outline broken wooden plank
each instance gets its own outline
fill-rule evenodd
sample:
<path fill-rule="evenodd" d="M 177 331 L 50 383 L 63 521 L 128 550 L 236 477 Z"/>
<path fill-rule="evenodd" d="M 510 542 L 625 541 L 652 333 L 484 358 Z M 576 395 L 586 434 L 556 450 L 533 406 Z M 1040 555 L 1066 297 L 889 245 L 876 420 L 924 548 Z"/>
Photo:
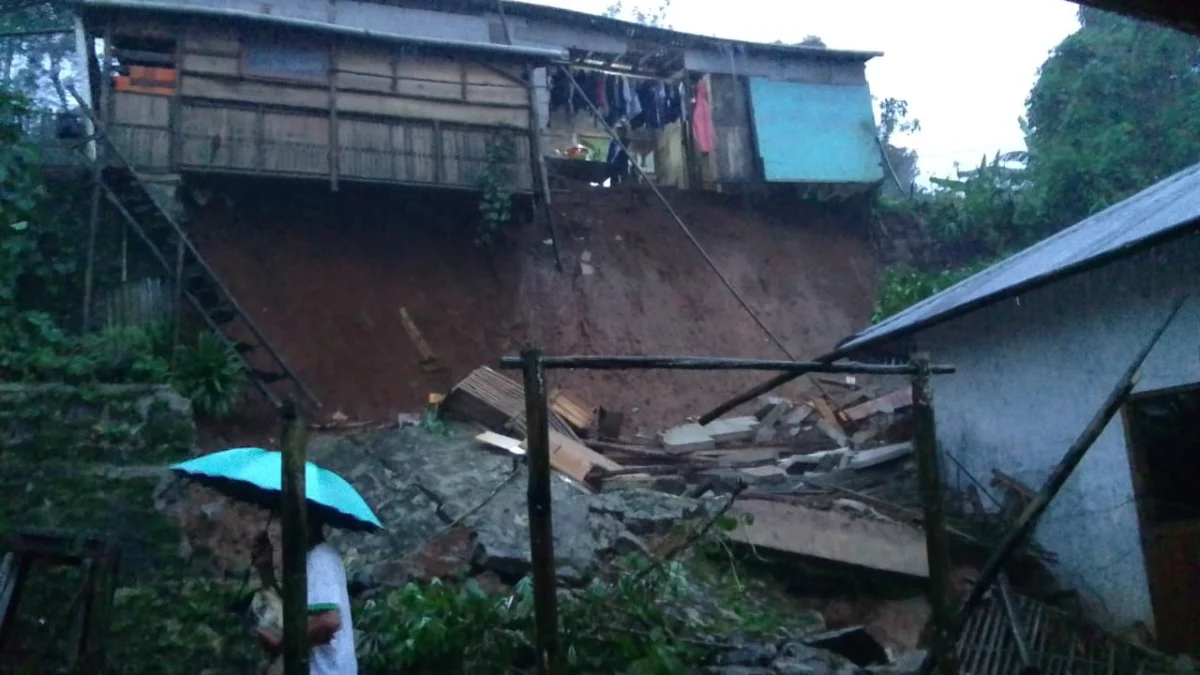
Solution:
<path fill-rule="evenodd" d="M 851 456 L 847 465 L 850 469 L 863 469 L 896 460 L 911 455 L 913 451 L 913 445 L 910 441 L 857 452 Z"/>
<path fill-rule="evenodd" d="M 813 412 L 812 406 L 808 405 L 801 405 L 791 410 L 779 423 L 783 426 L 797 426 L 803 423 Z"/>
<path fill-rule="evenodd" d="M 442 410 L 449 416 L 470 421 L 476 421 L 491 429 L 502 429 L 511 420 L 524 412 L 524 391 L 521 384 L 485 366 L 478 368 L 453 387 L 441 404 Z"/>
<path fill-rule="evenodd" d="M 425 372 L 434 372 L 445 370 L 413 320 L 405 307 L 401 307 L 399 311 L 402 324 L 410 339 L 416 347 L 420 357 L 419 364 Z"/>
<path fill-rule="evenodd" d="M 841 426 L 824 418 L 816 420 L 816 428 L 835 443 L 840 446 L 848 446 L 849 440 Z"/>
<path fill-rule="evenodd" d="M 1021 497 L 1024 501 L 1030 502 L 1037 497 L 1036 493 L 1030 488 L 1015 478 L 997 469 L 992 469 L 993 476 L 992 485 L 1006 487 Z"/>
<path fill-rule="evenodd" d="M 620 439 L 624 418 L 624 413 L 620 411 L 613 411 L 601 407 L 598 412 L 597 435 L 599 439 L 607 441 L 614 441 Z"/>
<path fill-rule="evenodd" d="M 821 398 L 817 398 L 812 400 L 811 404 L 820 417 L 816 424 L 817 428 L 830 438 L 836 442 L 839 446 L 843 446 L 847 444 L 848 438 L 837 417 L 827 401 Z"/>
<path fill-rule="evenodd" d="M 791 410 L 792 404 L 788 401 L 784 400 L 777 403 L 760 419 L 760 423 L 754 434 L 754 442 L 760 444 L 764 444 L 772 442 L 776 436 L 776 426 L 785 414 Z"/>
<path fill-rule="evenodd" d="M 923 534 L 917 529 L 901 523 L 878 522 L 835 511 L 823 511 L 769 501 L 747 500 L 733 504 L 731 515 L 753 517 L 750 525 L 739 519 L 739 525 L 728 535 L 732 540 L 766 549 L 921 578 L 928 577 L 928 565 Z"/>
<path fill-rule="evenodd" d="M 551 467 L 561 473 L 582 483 L 594 468 L 601 469 L 604 473 L 618 475 L 634 473 L 615 461 L 600 454 L 563 434 L 549 430 Z M 516 455 L 526 455 L 526 442 L 490 431 L 479 434 L 476 438 L 480 442 Z M 638 471 L 651 472 L 644 468 Z"/>
<path fill-rule="evenodd" d="M 759 420 L 763 419 L 774 410 L 777 406 L 781 405 L 792 406 L 791 401 L 783 397 L 770 395 L 765 395 L 758 398 L 756 411 L 754 416 Z"/>
<path fill-rule="evenodd" d="M 912 394 L 911 387 L 904 388 L 895 390 L 879 397 L 841 411 L 841 416 L 848 421 L 858 421 L 879 413 L 890 413 L 912 406 Z"/>
<path fill-rule="evenodd" d="M 488 431 L 475 436 L 476 440 L 487 445 L 503 450 L 515 455 L 522 456 L 526 454 L 526 450 L 524 444 L 521 440 L 493 432 Z"/>
<path fill-rule="evenodd" d="M 549 410 L 548 423 L 550 428 L 575 440 L 580 440 L 574 429 L 560 416 L 553 410 Z M 507 422 L 505 428 L 522 438 L 527 436 L 527 429 L 525 413 L 523 412 Z"/>
<path fill-rule="evenodd" d="M 549 430 L 550 450 L 550 460 L 552 468 L 582 483 L 586 480 L 594 467 L 610 471 L 621 471 L 624 467 L 613 460 L 602 455 L 579 442 L 564 435 L 554 430 Z"/>
<path fill-rule="evenodd" d="M 593 449 L 605 453 L 609 452 L 647 458 L 663 462 L 673 461 L 678 462 L 688 461 L 686 457 L 668 452 L 662 448 L 601 441 L 588 440 L 582 442 L 587 446 Z"/>
<path fill-rule="evenodd" d="M 551 409 L 575 430 L 578 434 L 585 435 L 589 434 L 596 420 L 597 409 L 583 401 L 576 395 L 561 389 L 556 389 L 549 395 L 549 402 Z"/>

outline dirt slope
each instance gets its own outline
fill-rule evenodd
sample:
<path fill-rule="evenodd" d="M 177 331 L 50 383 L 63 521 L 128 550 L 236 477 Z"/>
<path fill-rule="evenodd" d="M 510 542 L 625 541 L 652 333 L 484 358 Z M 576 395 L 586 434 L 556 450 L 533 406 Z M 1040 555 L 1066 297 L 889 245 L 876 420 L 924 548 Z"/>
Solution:
<path fill-rule="evenodd" d="M 381 188 L 346 186 L 335 195 L 324 185 L 242 183 L 225 187 L 196 214 L 191 228 L 199 246 L 269 338 L 322 399 L 327 415 L 339 410 L 351 417 L 380 420 L 421 406 L 428 392 L 442 391 L 473 368 L 532 341 L 550 353 L 715 355 L 783 358 L 715 276 L 651 193 L 634 189 L 591 189 L 557 194 L 555 202 L 565 273 L 556 273 L 543 225 L 527 224 L 514 231 L 513 241 L 489 254 L 474 245 L 476 199 L 468 194 L 403 193 Z M 672 192 L 669 198 L 726 275 L 798 358 L 815 356 L 864 324 L 871 309 L 874 268 L 854 215 L 826 205 L 750 205 L 738 197 Z M 652 429 L 697 413 L 761 376 L 756 374 L 556 373 L 550 384 L 567 386 L 596 403 L 633 413 L 626 429 Z M 399 307 L 406 307 L 448 370 L 425 374 L 399 319 Z"/>
<path fill-rule="evenodd" d="M 653 195 L 643 191 L 575 193 L 559 199 L 566 273 L 560 276 L 548 265 L 523 264 L 520 285 L 520 309 L 526 335 L 554 352 L 588 354 L 669 354 L 786 358 L 742 308 Z M 872 310 L 874 270 L 867 248 L 848 216 L 816 205 L 782 214 L 783 208 L 751 209 L 738 197 L 676 192 L 667 196 L 718 267 L 794 357 L 814 357 L 864 325 Z M 633 426 L 649 431 L 700 413 L 734 392 L 764 378 L 763 374 L 636 372 L 556 373 L 550 382 L 579 391 L 596 403 L 628 411 L 638 408 Z"/>

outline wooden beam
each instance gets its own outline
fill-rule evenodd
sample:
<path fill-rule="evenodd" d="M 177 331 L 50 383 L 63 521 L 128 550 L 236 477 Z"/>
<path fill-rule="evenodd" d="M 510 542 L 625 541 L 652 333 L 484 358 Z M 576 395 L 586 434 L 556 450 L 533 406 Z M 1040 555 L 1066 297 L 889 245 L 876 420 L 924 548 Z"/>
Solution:
<path fill-rule="evenodd" d="M 340 149 L 340 141 L 338 119 L 338 106 L 336 70 L 339 50 L 338 39 L 333 37 L 330 46 L 328 84 L 328 107 L 329 111 L 328 134 L 328 160 L 330 171 L 330 187 L 332 192 L 338 192 Z"/>
<path fill-rule="evenodd" d="M 944 498 L 940 461 L 937 445 L 929 362 L 927 355 L 917 353 L 911 361 L 916 373 L 912 378 L 914 441 L 919 485 L 924 517 L 924 525 L 929 573 L 928 599 L 931 607 L 933 627 L 933 650 L 937 655 L 940 675 L 957 675 L 959 668 L 955 651 L 956 646 L 952 626 L 954 618 L 951 591 L 951 565 L 943 502 Z"/>
<path fill-rule="evenodd" d="M 516 85 L 524 88 L 529 85 L 519 77 L 507 72 L 500 68 L 488 63 L 480 61 L 474 61 L 475 64 L 480 66 L 491 72 L 512 82 Z"/>
<path fill-rule="evenodd" d="M 536 70 L 531 67 L 527 69 L 530 113 L 530 126 L 531 154 L 534 161 L 537 173 L 537 182 L 542 192 L 542 203 L 544 215 L 546 219 L 554 256 L 556 269 L 559 273 L 563 273 L 563 268 L 556 230 L 550 188 L 543 144 L 542 131 L 536 84 L 534 76 Z M 549 83 L 549 75 L 547 71 L 547 87 Z"/>
<path fill-rule="evenodd" d="M 294 401 L 288 399 L 284 404 L 282 414 L 283 419 L 281 476 L 282 494 L 283 576 L 283 649 L 284 675 L 306 675 L 309 671 L 308 619 L 307 604 L 307 572 L 306 568 L 308 531 L 305 474 L 306 427 Z"/>
<path fill-rule="evenodd" d="M 889 365 L 846 362 L 832 363 L 679 356 L 559 356 L 555 357 L 542 357 L 543 366 L 548 369 L 623 370 L 659 369 L 670 370 L 739 370 L 780 371 L 793 374 L 814 372 L 840 374 L 910 375 L 917 373 L 912 365 Z M 501 357 L 501 367 L 508 369 L 523 368 L 522 357 Z M 939 365 L 929 365 L 930 374 L 952 374 L 954 370 L 953 366 Z"/>
<path fill-rule="evenodd" d="M 84 291 L 81 324 L 81 330 L 86 333 L 90 328 L 95 266 L 95 253 L 98 230 L 102 192 L 100 183 L 104 158 L 100 154 L 99 149 L 102 145 L 92 141 L 90 145 L 96 149 L 92 151 L 92 191 L 90 197 L 90 203 L 84 277 Z M 111 74 L 109 66 L 111 59 L 111 31 L 106 28 L 104 36 L 102 58 L 100 65 L 99 99 L 97 113 L 103 122 L 107 123 L 111 116 Z M 96 124 L 88 124 L 90 133 L 97 134 Z"/>
<path fill-rule="evenodd" d="M 1102 405 L 1054 469 L 1035 499 L 1027 508 L 992 553 L 955 618 L 951 636 L 957 639 L 971 613 L 983 599 L 1013 554 L 1030 536 L 1042 515 L 1111 420 L 1129 398 L 1136 383 L 1138 372 L 1147 357 L 1177 315 L 1186 300 L 1186 296 L 1177 301 L 1167 316 L 1127 368 Z M 918 672 L 922 675 L 930 675 L 938 658 L 931 652 L 926 655 Z"/>
<path fill-rule="evenodd" d="M 531 347 L 522 351 L 527 429 L 527 452 L 528 476 L 527 497 L 535 610 L 534 625 L 535 667 L 537 675 L 553 675 L 557 670 L 557 591 L 551 505 L 551 471 L 546 374 L 542 364 L 542 353 L 539 349 Z"/>

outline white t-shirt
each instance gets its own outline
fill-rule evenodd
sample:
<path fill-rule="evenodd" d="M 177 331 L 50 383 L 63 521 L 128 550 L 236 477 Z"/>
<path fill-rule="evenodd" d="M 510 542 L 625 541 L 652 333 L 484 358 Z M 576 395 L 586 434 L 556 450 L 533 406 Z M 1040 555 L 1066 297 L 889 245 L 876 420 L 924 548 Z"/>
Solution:
<path fill-rule="evenodd" d="M 307 589 L 310 614 L 335 609 L 340 613 L 341 626 L 329 644 L 313 646 L 310 657 L 310 675 L 358 675 L 354 641 L 354 634 L 345 569 L 340 555 L 329 543 L 321 543 L 310 550 L 307 555 Z"/>

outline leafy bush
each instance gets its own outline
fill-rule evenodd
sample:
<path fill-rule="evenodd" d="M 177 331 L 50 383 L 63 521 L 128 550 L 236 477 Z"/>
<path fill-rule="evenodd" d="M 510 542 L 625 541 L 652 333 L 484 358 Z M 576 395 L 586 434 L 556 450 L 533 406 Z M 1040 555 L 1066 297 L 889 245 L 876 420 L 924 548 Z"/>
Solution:
<path fill-rule="evenodd" d="M 516 180 L 513 164 L 516 159 L 517 146 L 514 137 L 511 133 L 503 133 L 489 142 L 486 151 L 486 166 L 480 178 L 481 197 L 479 207 L 481 218 L 475 242 L 477 246 L 487 247 L 495 244 L 502 228 L 510 222 L 512 215 L 512 200 L 516 190 Z"/>
<path fill-rule="evenodd" d="M 226 416 L 231 412 L 245 382 L 246 376 L 242 363 L 236 354 L 218 337 L 210 333 L 201 333 L 192 348 L 182 348 L 175 354 L 175 365 L 172 381 L 178 391 L 192 401 L 197 413 L 218 418 Z"/>
<path fill-rule="evenodd" d="M 986 267 L 987 261 L 960 269 L 926 272 L 906 267 L 894 267 L 886 269 L 881 280 L 874 313 L 871 320 L 875 324 L 959 282 Z"/>
<path fill-rule="evenodd" d="M 714 653 L 736 639 L 784 640 L 812 627 L 810 623 L 794 629 L 778 614 L 748 600 L 733 557 L 722 537 L 740 521 L 724 515 L 714 517 L 711 528 L 679 525 L 673 534 L 694 545 L 684 562 L 632 554 L 617 561 L 607 580 L 595 580 L 583 589 L 558 590 L 558 650 L 568 672 L 623 673 L 642 675 L 673 675 L 695 672 Z M 360 631 L 359 657 L 363 672 L 454 673 L 526 672 L 534 665 L 534 598 L 531 578 L 520 579 L 510 595 L 489 595 L 472 579 L 456 589 L 437 581 L 425 586 L 409 585 L 369 600 L 355 612 L 356 626 Z M 709 564 L 720 573 L 706 573 Z"/>

